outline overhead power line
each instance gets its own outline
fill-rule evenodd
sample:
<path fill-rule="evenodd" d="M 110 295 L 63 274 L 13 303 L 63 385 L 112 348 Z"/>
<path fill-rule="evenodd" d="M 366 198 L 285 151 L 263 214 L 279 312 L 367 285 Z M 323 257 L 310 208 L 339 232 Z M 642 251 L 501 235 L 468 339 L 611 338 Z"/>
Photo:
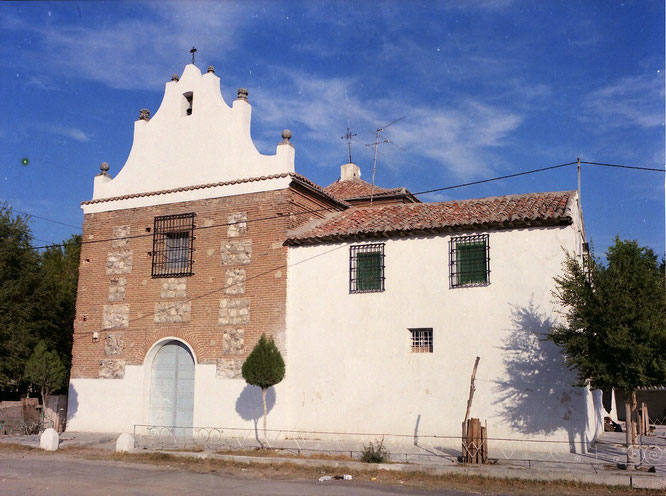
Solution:
<path fill-rule="evenodd" d="M 634 166 L 619 164 L 614 164 L 604 163 L 592 162 L 582 161 L 579 163 L 584 164 L 602 166 L 627 169 L 640 170 L 660 172 L 666 172 L 666 169 L 650 168 L 648 167 Z"/>
<path fill-rule="evenodd" d="M 60 221 L 37 215 L 24 211 L 13 208 L 11 209 L 18 213 L 29 216 L 29 217 L 47 221 L 53 223 L 75 228 L 77 229 L 81 229 L 81 226 L 74 225 L 70 224 Z"/>
<path fill-rule="evenodd" d="M 577 164 L 577 161 L 564 163 L 500 176 L 443 187 L 411 193 L 415 196 L 436 192 L 444 191 L 506 179 L 562 168 Z M 325 207 L 318 209 L 305 210 L 301 212 L 285 214 L 283 213 L 278 215 L 246 220 L 246 223 L 265 221 L 295 215 L 300 215 L 311 214 L 336 210 L 330 207 Z M 617 164 L 581 161 L 581 164 L 638 170 L 660 172 L 666 172 L 666 170 L 654 168 Z M 106 242 L 121 239 L 133 239 L 145 237 L 152 237 L 154 233 L 147 233 L 130 236 L 106 238 L 95 240 L 90 240 L 82 241 L 81 244 L 90 244 Z M 79 227 L 73 225 L 44 217 L 37 216 L 20 210 L 14 210 L 20 213 L 52 222 L 72 227 Z M 228 222 L 206 226 L 196 226 L 195 230 L 223 227 L 238 223 L 239 222 Z M 40 249 L 52 247 L 64 246 L 64 243 L 54 243 L 47 245 L 33 247 L 33 249 Z"/>
<path fill-rule="evenodd" d="M 455 189 L 467 186 L 479 184 L 510 178 L 526 175 L 549 170 L 560 168 L 576 164 L 576 161 L 550 166 L 512 174 L 495 177 L 481 180 L 464 183 L 456 185 L 432 189 L 424 191 L 413 193 L 415 196 L 429 193 Z"/>

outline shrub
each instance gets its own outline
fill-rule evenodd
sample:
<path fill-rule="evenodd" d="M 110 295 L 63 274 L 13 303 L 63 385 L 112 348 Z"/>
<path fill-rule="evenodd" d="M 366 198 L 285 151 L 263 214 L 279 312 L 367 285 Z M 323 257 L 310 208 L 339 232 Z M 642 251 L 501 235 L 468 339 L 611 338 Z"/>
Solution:
<path fill-rule="evenodd" d="M 383 463 L 388 461 L 390 457 L 390 453 L 388 451 L 384 446 L 384 439 L 382 439 L 371 442 L 366 446 L 364 444 L 361 456 L 361 461 L 368 463 Z"/>

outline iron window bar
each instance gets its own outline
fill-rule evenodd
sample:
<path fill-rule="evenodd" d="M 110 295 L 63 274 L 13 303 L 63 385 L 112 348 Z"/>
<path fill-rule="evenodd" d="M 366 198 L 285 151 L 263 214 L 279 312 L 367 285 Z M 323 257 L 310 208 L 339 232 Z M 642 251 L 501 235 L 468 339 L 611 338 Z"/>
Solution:
<path fill-rule="evenodd" d="M 181 277 L 193 275 L 194 229 L 194 213 L 159 216 L 154 218 L 152 262 L 152 277 L 156 278 L 165 277 Z"/>
<path fill-rule="evenodd" d="M 349 289 L 350 293 L 358 293 L 381 292 L 385 290 L 385 266 L 384 243 L 375 243 L 377 244 L 356 245 L 350 246 L 349 277 Z"/>
<path fill-rule="evenodd" d="M 414 353 L 433 353 L 433 328 L 417 328 L 415 329 L 409 329 L 411 336 L 411 351 Z"/>
<path fill-rule="evenodd" d="M 450 288 L 464 287 L 485 286 L 490 285 L 490 270 L 489 237 L 488 233 L 487 234 L 476 235 L 453 237 L 449 242 L 449 262 Z"/>

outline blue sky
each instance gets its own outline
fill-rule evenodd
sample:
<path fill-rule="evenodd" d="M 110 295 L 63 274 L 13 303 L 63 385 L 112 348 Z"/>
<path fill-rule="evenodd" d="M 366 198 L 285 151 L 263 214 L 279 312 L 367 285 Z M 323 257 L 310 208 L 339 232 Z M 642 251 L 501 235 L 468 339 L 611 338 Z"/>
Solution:
<path fill-rule="evenodd" d="M 231 103 L 238 87 L 247 87 L 253 110 L 253 138 L 261 152 L 273 154 L 283 128 L 293 130 L 297 171 L 324 186 L 336 180 L 348 153 L 342 137 L 348 124 L 357 135 L 351 154 L 367 180 L 371 175 L 374 129 L 405 115 L 404 119 L 386 129 L 385 136 L 392 142 L 379 148 L 376 184 L 387 187 L 404 186 L 415 192 L 576 160 L 664 168 L 664 2 L 466 0 L 458 2 L 230 2 L 206 4 L 191 2 L 25 2 L 0 4 L 0 117 L 0 197 L 16 209 L 68 225 L 33 218 L 31 223 L 37 244 L 64 240 L 83 222 L 79 203 L 91 198 L 93 177 L 106 160 L 115 176 L 130 151 L 133 125 L 142 107 L 157 111 L 166 81 L 188 63 L 190 47 L 198 47 L 197 66 L 215 65 L 226 103 Z M 583 208 L 588 236 L 600 256 L 618 233 L 664 254 L 664 174 L 584 166 L 582 176 Z M 575 166 L 421 197 L 433 201 L 577 188 Z"/>

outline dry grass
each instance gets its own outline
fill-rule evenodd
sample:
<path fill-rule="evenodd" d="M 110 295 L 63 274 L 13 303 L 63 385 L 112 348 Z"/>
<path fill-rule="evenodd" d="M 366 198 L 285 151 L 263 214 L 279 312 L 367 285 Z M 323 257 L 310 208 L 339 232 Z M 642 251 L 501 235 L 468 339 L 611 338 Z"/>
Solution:
<path fill-rule="evenodd" d="M 255 464 L 216 459 L 180 456 L 164 453 L 111 454 L 107 451 L 91 448 L 66 448 L 53 453 L 47 453 L 40 450 L 16 444 L 0 443 L 0 452 L 32 451 L 31 455 L 62 456 L 114 462 L 141 463 L 200 473 L 214 472 L 236 477 L 282 480 L 317 480 L 321 475 L 352 474 L 355 483 L 366 485 L 381 484 L 430 490 L 452 489 L 461 491 L 485 494 L 497 494 L 555 496 L 589 496 L 600 495 L 663 496 L 663 491 L 631 489 L 627 487 L 606 486 L 567 481 L 533 481 L 517 479 L 502 479 L 456 473 L 437 475 L 420 472 L 398 472 L 381 470 L 370 472 L 337 468 L 326 465 L 326 460 L 322 459 L 322 465 L 314 467 L 299 465 L 287 462 L 279 462 L 268 464 Z M 246 450 L 252 452 L 254 456 L 279 456 L 273 450 L 265 450 L 274 454 L 258 452 L 259 450 Z M 242 454 L 238 450 L 230 454 Z"/>
<path fill-rule="evenodd" d="M 223 450 L 216 451 L 216 454 L 242 456 L 269 457 L 291 458 L 306 459 L 328 460 L 337 461 L 358 461 L 347 455 L 338 454 L 314 453 L 310 454 L 302 453 L 296 453 L 289 451 L 264 448 L 253 448 L 255 449 Z"/>
<path fill-rule="evenodd" d="M 37 449 L 32 447 L 17 443 L 8 443 L 2 442 L 0 445 L 0 450 L 3 451 L 13 452 L 26 451 L 31 451 Z"/>
<path fill-rule="evenodd" d="M 348 473 L 353 476 L 354 481 L 366 484 L 382 484 L 431 490 L 451 489 L 492 494 L 502 493 L 515 495 L 566 496 L 620 495 L 643 496 L 663 496 L 662 491 L 632 489 L 625 487 L 597 485 L 570 481 L 533 481 L 518 479 L 504 479 L 454 473 L 443 475 L 436 475 L 420 472 L 399 472 L 379 470 L 374 472 L 352 470 L 328 466 L 324 463 L 320 466 L 314 467 L 298 465 L 287 462 L 271 464 L 254 464 L 215 459 L 205 459 L 190 457 L 174 456 L 163 453 L 113 455 L 113 459 L 129 462 L 149 463 L 198 472 L 217 472 L 236 477 L 272 479 L 281 480 L 316 480 L 321 476 Z"/>

